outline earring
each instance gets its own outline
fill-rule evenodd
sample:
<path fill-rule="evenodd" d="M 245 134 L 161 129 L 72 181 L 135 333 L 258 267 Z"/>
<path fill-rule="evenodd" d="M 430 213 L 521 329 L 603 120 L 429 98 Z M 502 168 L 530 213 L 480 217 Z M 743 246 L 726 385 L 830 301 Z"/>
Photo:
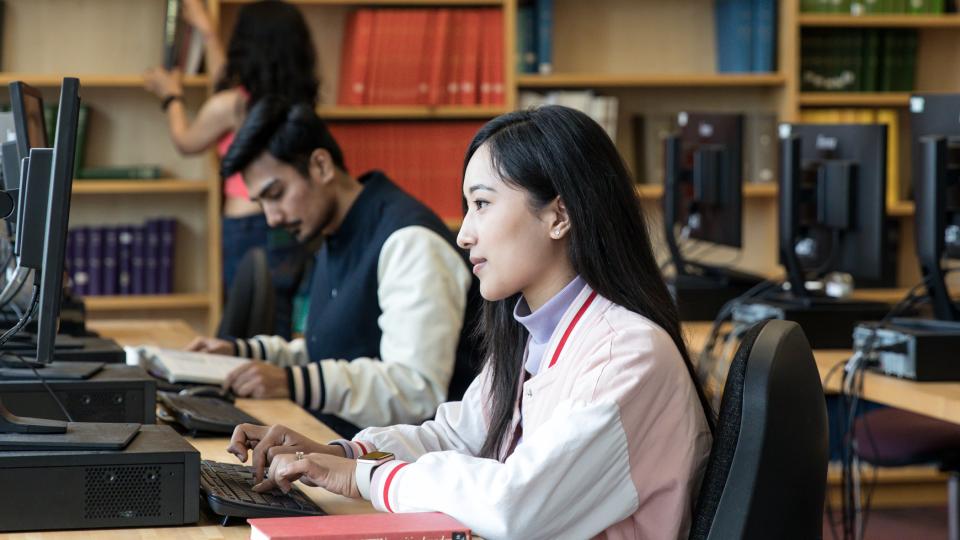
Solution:
<path fill-rule="evenodd" d="M 551 236 L 555 239 L 559 239 L 560 235 L 560 232 L 557 230 L 553 230 Z"/>

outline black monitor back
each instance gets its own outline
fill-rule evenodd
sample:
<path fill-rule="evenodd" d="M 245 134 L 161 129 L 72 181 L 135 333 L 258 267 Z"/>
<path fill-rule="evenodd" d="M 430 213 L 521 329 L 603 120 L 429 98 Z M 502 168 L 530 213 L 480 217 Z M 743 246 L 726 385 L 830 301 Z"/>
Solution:
<path fill-rule="evenodd" d="M 16 81 L 9 84 L 11 99 L 11 107 L 13 111 L 15 127 L 17 134 L 17 145 L 20 158 L 28 157 L 30 148 L 44 148 L 49 147 L 43 113 L 43 101 L 39 90 L 23 82 Z"/>
<path fill-rule="evenodd" d="M 801 261 L 804 270 L 838 271 L 849 273 L 861 283 L 874 284 L 887 280 L 892 255 L 887 248 L 888 238 L 885 199 L 886 186 L 887 128 L 883 125 L 823 124 L 784 124 L 781 128 L 781 140 L 793 136 L 800 137 L 799 169 L 788 163 L 790 156 L 781 155 L 781 216 L 793 216 L 788 220 L 781 219 L 781 227 L 794 228 L 788 235 L 780 234 L 781 245 L 791 236 L 795 244 L 799 238 L 811 238 L 817 247 L 813 254 Z M 820 194 L 816 186 L 817 170 L 829 162 L 851 168 L 853 179 L 847 198 L 849 202 L 849 225 L 841 231 L 839 245 L 833 246 L 834 234 L 822 224 L 823 219 L 831 216 L 818 215 L 818 203 L 836 195 L 829 183 L 820 186 Z M 780 247 L 782 263 L 784 250 L 797 251 L 795 245 Z"/>
<path fill-rule="evenodd" d="M 62 84 L 58 110 L 56 135 L 53 150 L 44 247 L 42 273 L 40 289 L 37 340 L 37 362 L 50 363 L 53 359 L 54 342 L 58 327 L 62 291 L 67 233 L 73 177 L 79 105 L 79 80 L 75 78 L 65 78 Z"/>
<path fill-rule="evenodd" d="M 682 112 L 678 116 L 680 143 L 680 171 L 679 185 L 674 187 L 667 185 L 664 189 L 676 189 L 675 199 L 677 222 L 689 227 L 689 237 L 696 239 L 739 248 L 742 244 L 742 196 L 743 114 Z M 691 223 L 690 214 L 695 214 L 696 218 Z M 694 167 L 698 161 L 701 167 Z"/>
<path fill-rule="evenodd" d="M 960 94 L 913 94 L 910 99 L 911 164 L 911 185 L 915 194 L 922 174 L 923 154 L 921 147 L 921 137 L 936 135 L 949 138 L 960 137 Z"/>

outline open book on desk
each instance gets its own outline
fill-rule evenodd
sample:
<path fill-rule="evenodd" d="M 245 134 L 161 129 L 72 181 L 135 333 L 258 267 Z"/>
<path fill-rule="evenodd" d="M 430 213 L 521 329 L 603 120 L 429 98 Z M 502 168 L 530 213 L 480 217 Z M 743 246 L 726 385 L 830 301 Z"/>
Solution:
<path fill-rule="evenodd" d="M 224 355 L 194 352 L 148 346 L 128 348 L 128 363 L 135 363 L 140 365 L 153 375 L 166 380 L 171 383 L 197 383 L 217 385 L 221 385 L 232 370 L 250 361 L 247 359 Z"/>

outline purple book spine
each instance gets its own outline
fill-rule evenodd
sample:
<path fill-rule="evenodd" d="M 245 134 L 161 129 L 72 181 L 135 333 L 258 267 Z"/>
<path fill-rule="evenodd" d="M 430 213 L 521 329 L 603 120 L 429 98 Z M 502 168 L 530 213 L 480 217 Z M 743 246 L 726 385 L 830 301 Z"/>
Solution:
<path fill-rule="evenodd" d="M 84 227 L 73 229 L 72 233 L 74 238 L 72 263 L 73 271 L 74 292 L 79 296 L 86 296 L 89 292 L 89 275 L 87 265 L 87 247 L 88 229 Z"/>
<path fill-rule="evenodd" d="M 104 228 L 103 237 L 102 285 L 101 287 L 104 295 L 116 295 L 118 290 L 118 244 L 119 228 L 115 226 Z"/>
<path fill-rule="evenodd" d="M 171 294 L 173 291 L 173 275 L 174 249 L 176 230 L 176 220 L 171 218 L 160 220 L 160 255 L 158 287 L 158 292 L 162 294 Z"/>
<path fill-rule="evenodd" d="M 103 290 L 102 286 L 103 280 L 102 274 L 103 251 L 103 229 L 98 227 L 92 227 L 88 229 L 87 250 L 87 263 L 89 279 L 88 288 L 88 294 L 92 296 L 103 295 Z"/>
<path fill-rule="evenodd" d="M 118 294 L 123 295 L 131 295 L 133 282 L 132 272 L 133 226 L 124 226 L 120 228 L 118 236 L 118 255 L 117 259 L 118 269 Z"/>
<path fill-rule="evenodd" d="M 146 225 L 145 272 L 145 280 L 146 294 L 156 294 L 160 293 L 159 286 L 160 254 L 160 220 L 154 219 L 147 221 Z"/>
<path fill-rule="evenodd" d="M 146 250 L 146 231 L 144 226 L 135 226 L 130 229 L 132 229 L 132 245 L 131 280 L 132 284 L 131 289 L 132 294 L 137 295 L 146 294 L 145 254 Z"/>

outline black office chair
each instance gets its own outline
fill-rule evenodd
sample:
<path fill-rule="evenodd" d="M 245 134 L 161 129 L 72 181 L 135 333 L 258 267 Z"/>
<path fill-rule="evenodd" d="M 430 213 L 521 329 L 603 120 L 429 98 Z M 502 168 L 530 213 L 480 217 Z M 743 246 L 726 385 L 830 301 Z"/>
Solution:
<path fill-rule="evenodd" d="M 715 438 L 693 517 L 690 539 L 810 539 L 822 537 L 828 456 L 828 433 L 825 400 L 820 378 L 809 344 L 799 325 L 789 321 L 772 320 L 759 323 L 746 333 L 731 364 L 723 392 Z"/>
<path fill-rule="evenodd" d="M 261 248 L 253 248 L 248 251 L 241 260 L 227 297 L 217 335 L 223 339 L 236 338 L 247 338 L 262 334 L 272 335 L 274 331 L 276 311 L 275 291 L 265 250 Z"/>

